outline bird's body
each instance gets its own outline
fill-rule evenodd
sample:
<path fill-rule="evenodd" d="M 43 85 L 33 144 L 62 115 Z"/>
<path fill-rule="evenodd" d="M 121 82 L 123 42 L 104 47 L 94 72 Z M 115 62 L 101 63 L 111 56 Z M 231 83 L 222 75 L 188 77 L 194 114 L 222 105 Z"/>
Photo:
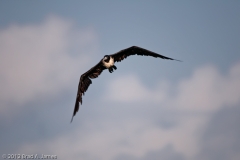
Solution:
<path fill-rule="evenodd" d="M 80 80 L 78 87 L 78 89 L 75 106 L 71 122 L 73 119 L 73 118 L 79 109 L 79 103 L 83 104 L 82 103 L 82 96 L 87 90 L 89 86 L 92 82 L 91 79 L 97 78 L 102 72 L 103 70 L 108 69 L 110 73 L 111 73 L 118 68 L 114 65 L 116 63 L 114 62 L 119 62 L 128 57 L 129 56 L 137 54 L 137 55 L 146 56 L 152 56 L 152 57 L 165 59 L 172 60 L 176 60 L 153 52 L 136 46 L 133 46 L 126 49 L 120 51 L 114 54 L 110 55 L 105 55 L 103 59 L 101 59 L 99 63 L 83 74 L 81 75 Z"/>
<path fill-rule="evenodd" d="M 108 69 L 114 65 L 114 58 L 110 56 L 108 56 L 106 55 L 102 60 L 104 66 Z"/>

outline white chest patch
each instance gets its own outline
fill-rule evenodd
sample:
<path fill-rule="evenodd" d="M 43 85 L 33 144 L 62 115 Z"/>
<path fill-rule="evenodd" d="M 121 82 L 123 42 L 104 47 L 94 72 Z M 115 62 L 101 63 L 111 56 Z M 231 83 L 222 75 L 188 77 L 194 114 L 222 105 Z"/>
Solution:
<path fill-rule="evenodd" d="M 113 66 L 114 64 L 114 60 L 111 56 L 110 59 L 108 63 L 103 60 L 103 63 L 106 68 L 109 68 Z"/>

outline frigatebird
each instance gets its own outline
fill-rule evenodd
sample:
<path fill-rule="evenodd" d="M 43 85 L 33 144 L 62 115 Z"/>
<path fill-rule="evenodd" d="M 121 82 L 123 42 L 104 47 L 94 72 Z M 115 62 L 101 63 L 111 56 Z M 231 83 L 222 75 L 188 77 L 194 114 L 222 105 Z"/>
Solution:
<path fill-rule="evenodd" d="M 120 51 L 114 54 L 108 55 L 106 55 L 101 59 L 99 63 L 98 63 L 88 71 L 81 75 L 79 83 L 78 88 L 76 99 L 75 106 L 72 117 L 71 122 L 72 122 L 74 116 L 75 116 L 79 109 L 79 103 L 83 104 L 82 103 L 82 97 L 87 90 L 91 83 L 92 83 L 91 79 L 97 78 L 102 72 L 103 70 L 108 69 L 110 73 L 111 73 L 118 68 L 114 65 L 115 62 L 119 62 L 131 55 L 151 56 L 156 58 L 160 58 L 169 60 L 173 60 L 180 61 L 180 60 L 175 59 L 164 56 L 140 47 L 136 46 L 132 46 L 132 47 L 127 48 Z"/>

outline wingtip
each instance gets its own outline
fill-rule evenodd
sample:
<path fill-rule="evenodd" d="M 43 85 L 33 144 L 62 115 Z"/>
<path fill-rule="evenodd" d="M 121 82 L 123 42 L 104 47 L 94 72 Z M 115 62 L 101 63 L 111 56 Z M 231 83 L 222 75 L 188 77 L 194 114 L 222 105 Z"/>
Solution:
<path fill-rule="evenodd" d="M 176 61 L 183 62 L 183 61 L 175 59 L 174 60 Z"/>
<path fill-rule="evenodd" d="M 73 119 L 74 115 L 75 116 L 79 109 L 79 104 L 78 97 L 76 100 L 74 109 L 71 121 L 70 123 L 72 123 Z M 81 102 L 81 101 L 80 100 L 80 102 Z"/>
<path fill-rule="evenodd" d="M 74 115 L 73 115 L 71 119 L 70 123 L 72 123 Z"/>
<path fill-rule="evenodd" d="M 75 108 L 72 116 L 70 124 L 71 123 L 72 123 L 74 116 L 75 116 L 78 109 L 78 108 L 79 107 Z M 77 109 L 77 110 L 76 111 L 76 109 Z"/>

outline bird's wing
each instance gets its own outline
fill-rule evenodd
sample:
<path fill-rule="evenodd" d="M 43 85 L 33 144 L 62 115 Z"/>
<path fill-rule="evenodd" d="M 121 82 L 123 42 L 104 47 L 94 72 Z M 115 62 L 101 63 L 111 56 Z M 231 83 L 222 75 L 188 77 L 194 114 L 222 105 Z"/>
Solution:
<path fill-rule="evenodd" d="M 131 46 L 133 47 L 130 47 L 126 49 L 120 51 L 114 54 L 110 55 L 111 56 L 114 58 L 114 62 L 119 62 L 128 57 L 129 56 L 134 55 L 138 54 L 136 55 L 147 56 L 152 56 L 152 57 L 165 59 L 172 60 L 181 61 L 179 60 L 173 59 L 156 53 L 142 48 L 135 46 Z"/>
<path fill-rule="evenodd" d="M 84 95 L 84 93 L 85 93 L 92 82 L 91 79 L 97 78 L 102 72 L 102 71 L 107 68 L 105 68 L 101 63 L 103 62 L 100 61 L 99 63 L 83 74 L 81 75 L 78 87 L 78 90 L 76 98 L 75 107 L 73 113 L 73 115 L 71 121 L 72 123 L 73 118 L 78 111 L 79 109 L 79 101 L 82 105 L 82 95 Z"/>

